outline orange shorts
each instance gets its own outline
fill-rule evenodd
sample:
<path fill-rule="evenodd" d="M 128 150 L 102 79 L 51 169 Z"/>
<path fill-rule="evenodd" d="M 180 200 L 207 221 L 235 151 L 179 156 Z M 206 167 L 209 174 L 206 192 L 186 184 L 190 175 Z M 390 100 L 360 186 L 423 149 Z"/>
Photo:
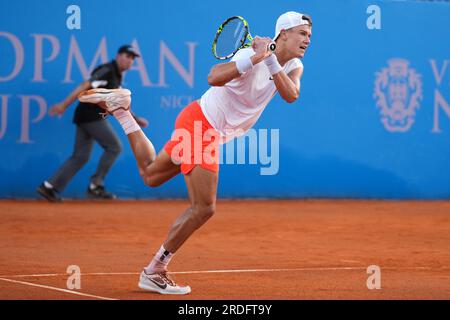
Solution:
<path fill-rule="evenodd" d="M 172 159 L 175 164 L 180 164 L 182 173 L 186 175 L 197 165 L 205 169 L 215 172 L 219 172 L 219 143 L 220 135 L 207 120 L 204 115 L 198 102 L 194 101 L 182 110 L 178 116 L 175 123 L 175 130 L 172 135 L 171 140 L 165 144 L 164 149 Z"/>

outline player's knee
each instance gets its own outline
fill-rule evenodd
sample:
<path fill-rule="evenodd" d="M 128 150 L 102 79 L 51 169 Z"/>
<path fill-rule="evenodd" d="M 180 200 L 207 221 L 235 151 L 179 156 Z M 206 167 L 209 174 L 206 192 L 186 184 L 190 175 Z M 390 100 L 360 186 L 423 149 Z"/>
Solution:
<path fill-rule="evenodd" d="M 154 188 L 159 187 L 162 183 L 159 181 L 154 179 L 150 179 L 148 183 L 146 184 L 150 187 Z"/>
<path fill-rule="evenodd" d="M 215 203 L 210 203 L 212 204 L 207 204 L 196 206 L 193 209 L 194 215 L 200 224 L 202 224 L 212 217 L 214 214 L 216 210 Z"/>
<path fill-rule="evenodd" d="M 162 183 L 161 179 L 159 179 L 156 177 L 152 175 L 150 176 L 149 176 L 145 172 L 141 173 L 141 176 L 144 181 L 145 184 L 150 187 L 157 187 L 161 185 Z"/>

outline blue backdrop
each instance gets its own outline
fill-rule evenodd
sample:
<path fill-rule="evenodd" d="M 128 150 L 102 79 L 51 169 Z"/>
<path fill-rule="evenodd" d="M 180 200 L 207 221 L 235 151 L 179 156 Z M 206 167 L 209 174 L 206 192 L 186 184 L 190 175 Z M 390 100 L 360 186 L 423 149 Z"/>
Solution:
<path fill-rule="evenodd" d="M 218 2 L 200 0 L 190 1 L 91 1 L 79 0 L 81 29 L 70 30 L 66 23 L 71 14 L 65 11 L 72 2 L 59 0 L 35 1 L 0 2 L 0 198 L 35 198 L 35 186 L 52 174 L 72 152 L 75 129 L 71 122 L 75 104 L 60 119 L 49 117 L 46 112 L 53 104 L 62 100 L 97 64 L 114 58 L 117 48 L 124 43 L 134 43 L 143 55 L 126 75 L 124 86 L 133 90 L 133 107 L 137 113 L 149 119 L 150 125 L 145 131 L 159 150 L 170 136 L 176 115 L 189 101 L 198 98 L 208 88 L 207 75 L 211 66 L 218 61 L 212 57 L 210 46 L 216 30 L 221 21 L 232 15 L 243 15 L 248 21 L 253 35 L 273 36 L 276 18 L 283 12 L 293 10 L 310 14 L 314 22 L 311 45 L 302 61 L 305 67 L 300 100 L 289 105 L 277 96 L 267 108 L 255 129 L 279 129 L 279 163 L 273 175 L 261 175 L 261 168 L 268 166 L 260 156 L 256 164 L 223 164 L 220 170 L 219 197 L 323 197 L 370 198 L 450 198 L 450 4 L 436 2 L 340 0 L 331 1 L 245 1 L 245 6 L 238 0 Z M 109 119 L 123 140 L 124 151 L 106 179 L 107 187 L 123 198 L 178 198 L 188 194 L 181 176 L 156 189 L 147 188 L 141 181 L 130 148 L 116 121 Z M 67 197 L 83 197 L 89 177 L 95 169 L 101 150 L 97 145 L 90 161 L 73 180 L 63 194 Z"/>

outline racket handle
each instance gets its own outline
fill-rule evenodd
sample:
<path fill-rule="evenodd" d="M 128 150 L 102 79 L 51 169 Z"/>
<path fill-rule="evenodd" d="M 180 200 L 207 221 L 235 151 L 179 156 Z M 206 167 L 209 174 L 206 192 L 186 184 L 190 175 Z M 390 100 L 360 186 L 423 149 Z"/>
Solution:
<path fill-rule="evenodd" d="M 276 44 L 274 43 L 270 43 L 268 46 L 269 50 L 273 52 L 274 51 L 276 50 Z"/>

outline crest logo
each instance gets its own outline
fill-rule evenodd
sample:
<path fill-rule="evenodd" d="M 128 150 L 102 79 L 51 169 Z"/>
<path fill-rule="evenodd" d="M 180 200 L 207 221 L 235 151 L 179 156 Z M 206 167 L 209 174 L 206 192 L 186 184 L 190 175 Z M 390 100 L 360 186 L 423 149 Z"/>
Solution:
<path fill-rule="evenodd" d="M 381 121 L 388 132 L 405 132 L 409 130 L 413 124 L 415 120 L 416 109 L 420 108 L 419 101 L 423 99 L 422 90 L 422 83 L 421 76 L 413 69 L 409 67 L 409 61 L 402 59 L 389 59 L 387 67 L 376 73 L 374 93 L 374 98 L 376 98 L 376 105 L 381 109 Z"/>

